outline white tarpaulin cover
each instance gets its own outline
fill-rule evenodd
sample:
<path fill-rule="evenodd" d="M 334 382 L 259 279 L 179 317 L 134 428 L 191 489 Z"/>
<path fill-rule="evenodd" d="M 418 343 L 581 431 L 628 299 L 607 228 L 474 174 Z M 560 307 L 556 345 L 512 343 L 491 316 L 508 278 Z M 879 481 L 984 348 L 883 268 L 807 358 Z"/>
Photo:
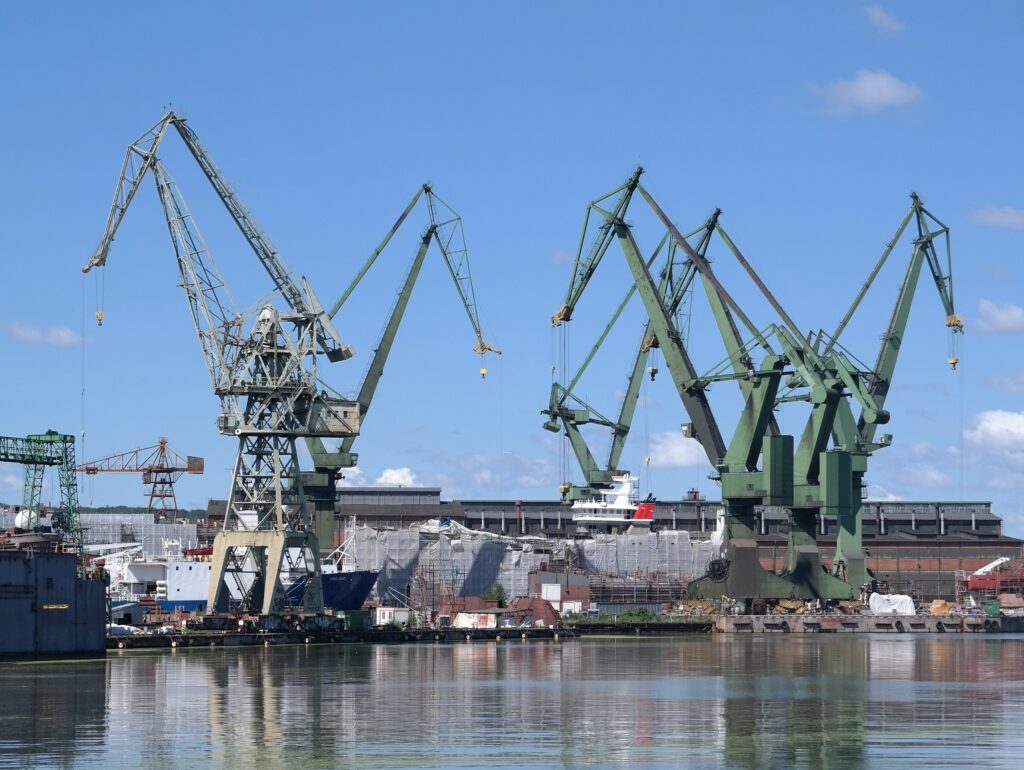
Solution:
<path fill-rule="evenodd" d="M 688 531 L 665 531 L 643 534 L 597 535 L 589 539 L 570 540 L 504 536 L 470 529 L 456 522 L 431 520 L 413 530 L 376 530 L 360 525 L 348 533 L 352 539 L 347 548 L 347 565 L 360 569 L 381 570 L 376 586 L 377 596 L 408 595 L 431 606 L 448 596 L 479 596 L 498 583 L 509 598 L 528 595 L 528 574 L 555 560 L 570 560 L 586 571 L 611 576 L 657 577 L 686 580 L 702 575 L 717 551 L 710 540 L 692 538 Z"/>
<path fill-rule="evenodd" d="M 878 615 L 916 615 L 914 601 L 910 596 L 897 594 L 884 594 L 872 593 L 869 598 L 869 606 L 873 614 Z"/>

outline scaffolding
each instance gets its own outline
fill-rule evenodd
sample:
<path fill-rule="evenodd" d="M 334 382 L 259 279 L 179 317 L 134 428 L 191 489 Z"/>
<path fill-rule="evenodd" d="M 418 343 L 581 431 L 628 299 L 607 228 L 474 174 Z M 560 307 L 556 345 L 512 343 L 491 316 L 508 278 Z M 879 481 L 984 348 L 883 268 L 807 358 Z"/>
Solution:
<path fill-rule="evenodd" d="M 395 591 L 410 598 L 419 606 L 437 610 L 443 602 L 460 597 L 480 596 L 498 583 L 508 598 L 528 596 L 530 572 L 570 569 L 605 578 L 628 579 L 630 596 L 649 595 L 652 602 L 673 601 L 684 596 L 686 584 L 693 576 L 703 574 L 716 551 L 710 541 L 692 539 L 686 531 L 666 531 L 637 535 L 599 535 L 593 538 L 572 540 L 500 536 L 467 529 L 454 523 L 443 527 L 427 526 L 418 529 L 378 530 L 363 526 L 354 527 L 349 552 L 354 568 L 380 570 L 375 592 L 382 600 Z"/>

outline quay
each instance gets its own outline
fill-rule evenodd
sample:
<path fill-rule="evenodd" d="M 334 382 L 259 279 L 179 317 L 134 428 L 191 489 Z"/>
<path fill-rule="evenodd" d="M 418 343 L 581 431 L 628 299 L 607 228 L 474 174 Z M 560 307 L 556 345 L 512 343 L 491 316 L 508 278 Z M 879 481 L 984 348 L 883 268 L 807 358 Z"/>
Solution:
<path fill-rule="evenodd" d="M 556 628 L 446 629 L 411 629 L 373 628 L 364 630 L 318 629 L 266 631 L 206 630 L 167 634 L 112 635 L 107 637 L 107 650 L 163 649 L 328 644 L 374 644 L 489 642 L 549 640 L 554 641 L 600 636 L 667 637 L 695 634 L 864 633 L 926 634 L 952 633 L 957 634 L 1024 633 L 1024 616 L 989 617 L 978 615 L 956 616 L 924 615 L 836 615 L 715 615 L 682 617 L 668 621 L 596 620 Z"/>
<path fill-rule="evenodd" d="M 107 636 L 107 650 L 161 649 L 228 647 L 264 647 L 286 645 L 384 643 L 430 643 L 488 641 L 492 642 L 545 640 L 556 641 L 578 637 L 577 631 L 570 628 L 442 629 L 413 629 L 405 630 L 384 628 L 361 631 L 330 630 L 290 631 L 256 631 L 246 632 L 224 631 L 199 631 L 186 633 Z"/>
<path fill-rule="evenodd" d="M 727 634 L 748 633 L 974 633 L 1017 632 L 1024 629 L 1024 617 L 990 617 L 978 615 L 958 616 L 911 615 L 721 615 L 714 619 L 714 632 Z"/>

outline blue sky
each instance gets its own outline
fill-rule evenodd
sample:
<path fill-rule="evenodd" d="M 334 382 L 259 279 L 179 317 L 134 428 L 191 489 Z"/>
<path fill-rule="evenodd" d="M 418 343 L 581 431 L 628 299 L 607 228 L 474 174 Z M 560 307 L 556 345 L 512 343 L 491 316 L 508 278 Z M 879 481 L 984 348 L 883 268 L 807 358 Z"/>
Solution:
<path fill-rule="evenodd" d="M 164 434 L 180 452 L 206 456 L 208 473 L 179 484 L 180 502 L 193 507 L 225 494 L 235 446 L 214 430 L 216 411 L 152 185 L 143 187 L 115 243 L 105 275 L 103 328 L 95 327 L 97 280 L 79 272 L 101 233 L 125 146 L 171 107 L 183 113 L 297 272 L 307 276 L 325 301 L 331 302 L 425 179 L 464 217 L 486 335 L 506 351 L 481 381 L 468 325 L 436 251 L 427 262 L 357 450 L 363 459 L 354 483 L 393 480 L 443 486 L 445 497 L 552 497 L 561 476 L 558 439 L 540 428 L 560 339 L 548 321 L 563 297 L 585 205 L 644 164 L 646 185 L 681 227 L 695 227 L 718 205 L 727 228 L 794 317 L 805 328 L 833 328 L 903 215 L 913 189 L 952 230 L 957 308 L 967 324 L 958 372 L 949 372 L 943 312 L 931 285 L 921 285 L 889 402 L 895 444 L 873 458 L 869 479 L 875 498 L 993 500 L 1015 533 L 1024 534 L 1024 382 L 1021 248 L 1024 244 L 1019 47 L 1024 11 L 1018 4 L 852 3 L 321 4 L 183 4 L 155 10 L 128 4 L 0 4 L 0 63 L 6 75 L 0 138 L 5 163 L 0 195 L 6 288 L 0 314 L 0 346 L 5 360 L 3 434 L 22 435 L 51 427 L 85 435 L 84 454 L 92 457 L 147 444 Z M 666 498 L 695 485 L 711 498 L 718 494 L 695 447 L 679 436 L 684 415 L 666 377 L 645 385 L 625 465 L 645 469 L 641 483 Z M 361 356 L 330 371 L 330 384 L 355 392 L 426 215 L 420 209 L 338 323 Z M 161 154 L 179 183 L 241 306 L 267 290 L 261 274 L 175 136 Z M 633 306 L 585 382 L 583 395 L 602 411 L 613 412 L 643 322 Z M 621 294 L 626 269 L 614 251 L 585 297 L 568 332 L 577 364 Z M 846 340 L 855 353 L 873 362 L 909 249 L 898 249 Z M 141 503 L 139 480 L 103 477 L 85 481 L 86 503 Z M 770 319 L 750 286 L 726 274 L 737 296 L 759 321 Z M 706 369 L 718 361 L 701 332 L 707 322 L 695 310 L 691 333 Z M 19 469 L 0 465 L 0 499 L 18 499 Z M 638 214 L 636 236 L 650 247 L 661 233 Z M 724 394 L 719 420 L 730 430 L 736 412 Z M 799 433 L 801 417 L 785 415 L 784 428 Z"/>

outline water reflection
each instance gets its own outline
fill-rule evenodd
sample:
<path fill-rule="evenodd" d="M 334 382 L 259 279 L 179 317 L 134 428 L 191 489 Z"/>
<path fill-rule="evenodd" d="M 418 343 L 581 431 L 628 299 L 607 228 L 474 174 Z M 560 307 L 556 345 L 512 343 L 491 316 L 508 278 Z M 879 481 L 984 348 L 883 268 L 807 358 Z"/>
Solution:
<path fill-rule="evenodd" d="M 0 666 L 0 765 L 16 767 L 25 767 L 30 756 L 33 764 L 70 767 L 70 759 L 79 751 L 102 752 L 106 741 L 107 691 L 107 667 L 101 660 L 69 663 L 31 664 L 8 664 Z"/>
<path fill-rule="evenodd" d="M 0 766 L 44 764 L 75 766 L 460 767 L 807 767 L 1015 765 L 1024 743 L 1016 726 L 1024 674 L 1024 638 L 887 635 L 697 637 L 662 640 L 611 639 L 564 642 L 395 646 L 327 646 L 119 654 L 100 664 L 0 666 Z"/>

